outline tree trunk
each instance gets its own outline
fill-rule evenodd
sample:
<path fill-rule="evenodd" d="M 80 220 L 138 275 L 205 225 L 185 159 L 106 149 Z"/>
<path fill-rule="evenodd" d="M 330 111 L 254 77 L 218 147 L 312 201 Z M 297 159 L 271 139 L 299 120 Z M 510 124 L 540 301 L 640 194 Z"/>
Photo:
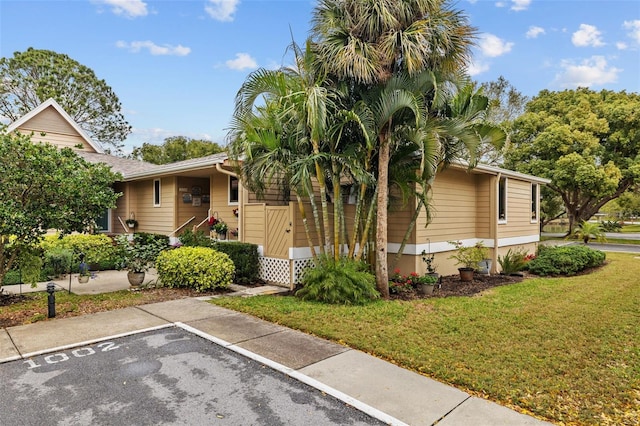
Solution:
<path fill-rule="evenodd" d="M 389 299 L 389 286 L 387 250 L 388 236 L 388 170 L 390 158 L 390 140 L 389 129 L 387 126 L 382 132 L 380 136 L 378 174 L 377 214 L 376 245 L 376 286 L 382 298 Z"/>
<path fill-rule="evenodd" d="M 306 237 L 308 242 L 312 257 L 315 263 L 316 259 L 317 261 L 317 256 L 308 223 L 304 206 L 302 199 L 296 190 L 296 197 L 299 210 L 302 219 Z"/>

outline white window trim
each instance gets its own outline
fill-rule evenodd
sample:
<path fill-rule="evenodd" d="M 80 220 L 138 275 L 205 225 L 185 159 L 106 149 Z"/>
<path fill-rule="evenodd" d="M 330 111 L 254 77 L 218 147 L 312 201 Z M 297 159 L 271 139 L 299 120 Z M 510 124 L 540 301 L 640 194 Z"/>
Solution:
<path fill-rule="evenodd" d="M 533 200 L 534 194 L 536 198 L 536 205 L 535 218 L 531 218 L 531 223 L 538 223 L 539 221 L 540 209 L 540 185 L 536 183 L 532 182 L 531 185 L 531 200 Z M 535 194 L 533 192 L 535 186 Z"/>
<path fill-rule="evenodd" d="M 496 208 L 497 208 L 498 224 L 507 224 L 508 216 L 508 177 L 501 177 L 498 181 L 497 192 L 498 200 Z M 500 180 L 504 179 L 504 219 L 500 219 Z"/>
<path fill-rule="evenodd" d="M 228 182 L 227 186 L 228 192 L 228 205 L 239 205 L 240 193 L 240 182 L 238 178 L 234 178 L 237 180 L 238 184 L 238 200 L 236 201 L 231 201 L 231 183 L 233 176 L 229 175 L 228 178 Z"/>
<path fill-rule="evenodd" d="M 156 207 L 160 207 L 161 205 L 161 179 L 154 179 L 153 182 L 153 206 Z M 157 194 L 156 191 L 156 182 L 158 182 L 157 189 L 158 187 Z M 157 198 L 158 202 L 156 204 L 156 200 Z"/>

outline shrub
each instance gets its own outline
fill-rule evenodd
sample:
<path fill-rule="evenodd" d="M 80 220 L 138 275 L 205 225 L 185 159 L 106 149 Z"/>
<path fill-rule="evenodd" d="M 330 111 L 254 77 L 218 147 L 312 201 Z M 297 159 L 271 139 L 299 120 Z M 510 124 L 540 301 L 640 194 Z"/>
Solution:
<path fill-rule="evenodd" d="M 527 263 L 526 253 L 521 249 L 514 249 L 516 250 L 509 249 L 504 257 L 498 256 L 498 262 L 501 267 L 501 272 L 506 275 L 513 274 L 522 271 L 527 268 Z"/>
<path fill-rule="evenodd" d="M 235 267 L 235 282 L 238 284 L 249 284 L 254 283 L 258 280 L 259 272 L 259 261 L 258 246 L 254 244 L 235 242 L 217 242 L 212 244 L 212 248 L 216 250 L 227 254 L 233 262 Z"/>
<path fill-rule="evenodd" d="M 134 234 L 131 241 L 128 235 L 122 234 L 115 237 L 118 259 L 117 265 L 119 269 L 126 269 L 131 272 L 146 272 L 149 268 L 153 266 L 159 254 L 164 250 L 168 248 L 168 239 L 162 238 L 147 238 L 146 236 L 153 234 L 147 234 L 139 238 L 138 234 Z"/>
<path fill-rule="evenodd" d="M 72 250 L 59 247 L 56 247 L 44 252 L 44 265 L 43 267 L 48 277 L 57 277 L 65 274 L 71 271 L 74 255 Z"/>
<path fill-rule="evenodd" d="M 528 265 L 529 271 L 535 274 L 543 276 L 550 275 L 573 275 L 585 269 L 602 265 L 607 257 L 604 252 L 580 245 L 570 245 L 568 246 L 540 247 L 538 254 L 535 259 L 531 260 Z"/>
<path fill-rule="evenodd" d="M 302 281 L 303 287 L 296 292 L 296 296 L 302 299 L 334 304 L 361 305 L 379 297 L 375 284 L 375 277 L 368 270 L 366 264 L 349 259 L 343 258 L 337 261 L 329 257 L 321 257 L 317 265 L 306 272 Z"/>
<path fill-rule="evenodd" d="M 602 221 L 600 225 L 602 230 L 605 232 L 620 232 L 622 228 L 622 224 L 620 222 L 612 220 L 604 220 L 606 221 Z"/>
<path fill-rule="evenodd" d="M 186 229 L 179 238 L 180 242 L 183 246 L 196 247 L 211 247 L 211 239 L 201 230 L 196 231 L 195 234 L 191 229 Z"/>
<path fill-rule="evenodd" d="M 71 235 L 67 235 L 62 238 L 56 235 L 47 237 L 42 241 L 41 246 L 47 251 L 58 249 L 64 249 L 71 250 L 76 255 L 83 252 L 85 255 L 85 262 L 91 265 L 96 265 L 104 267 L 112 267 L 117 260 L 116 249 L 111 239 L 105 235 L 101 234 L 75 234 Z M 72 264 L 72 268 L 77 272 L 77 264 Z"/>
<path fill-rule="evenodd" d="M 170 287 L 183 287 L 192 288 L 199 292 L 219 288 L 227 288 L 232 282 L 235 270 L 233 263 L 227 254 L 219 252 L 211 248 L 201 247 L 182 247 L 172 250 L 163 251 L 156 260 L 156 266 L 159 278 L 163 285 Z"/>

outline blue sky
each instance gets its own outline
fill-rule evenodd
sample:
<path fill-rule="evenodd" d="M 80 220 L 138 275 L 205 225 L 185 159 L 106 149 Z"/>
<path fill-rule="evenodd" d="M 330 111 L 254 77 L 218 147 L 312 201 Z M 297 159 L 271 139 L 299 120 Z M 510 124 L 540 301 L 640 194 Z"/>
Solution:
<path fill-rule="evenodd" d="M 259 67 L 272 68 L 287 64 L 286 49 L 292 38 L 302 45 L 307 37 L 314 1 L 310 0 L 44 0 L 0 0 L 0 56 L 7 57 L 31 47 L 63 53 L 89 67 L 112 87 L 120 99 L 125 117 L 134 128 L 126 143 L 128 150 L 145 142 L 160 143 L 167 137 L 178 135 L 207 139 L 223 144 L 233 109 L 235 94 L 248 74 Z M 453 6 L 464 11 L 479 32 L 470 73 L 478 82 L 493 81 L 502 75 L 523 94 L 534 97 L 542 89 L 561 90 L 578 86 L 640 93 L 640 0 L 504 0 L 459 0 Z"/>

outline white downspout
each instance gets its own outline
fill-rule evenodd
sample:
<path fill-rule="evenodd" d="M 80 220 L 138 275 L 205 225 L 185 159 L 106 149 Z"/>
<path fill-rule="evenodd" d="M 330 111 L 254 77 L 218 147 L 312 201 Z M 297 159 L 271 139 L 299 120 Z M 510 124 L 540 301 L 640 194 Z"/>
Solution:
<path fill-rule="evenodd" d="M 499 189 L 500 181 L 502 173 L 500 171 L 497 175 L 496 183 L 494 187 L 496 198 L 495 196 L 496 203 L 493 207 L 494 222 L 494 248 L 492 258 L 492 269 L 491 273 L 494 274 L 497 272 L 498 262 L 499 236 L 498 238 L 499 223 L 499 219 L 498 208 L 500 201 L 500 196 Z"/>

